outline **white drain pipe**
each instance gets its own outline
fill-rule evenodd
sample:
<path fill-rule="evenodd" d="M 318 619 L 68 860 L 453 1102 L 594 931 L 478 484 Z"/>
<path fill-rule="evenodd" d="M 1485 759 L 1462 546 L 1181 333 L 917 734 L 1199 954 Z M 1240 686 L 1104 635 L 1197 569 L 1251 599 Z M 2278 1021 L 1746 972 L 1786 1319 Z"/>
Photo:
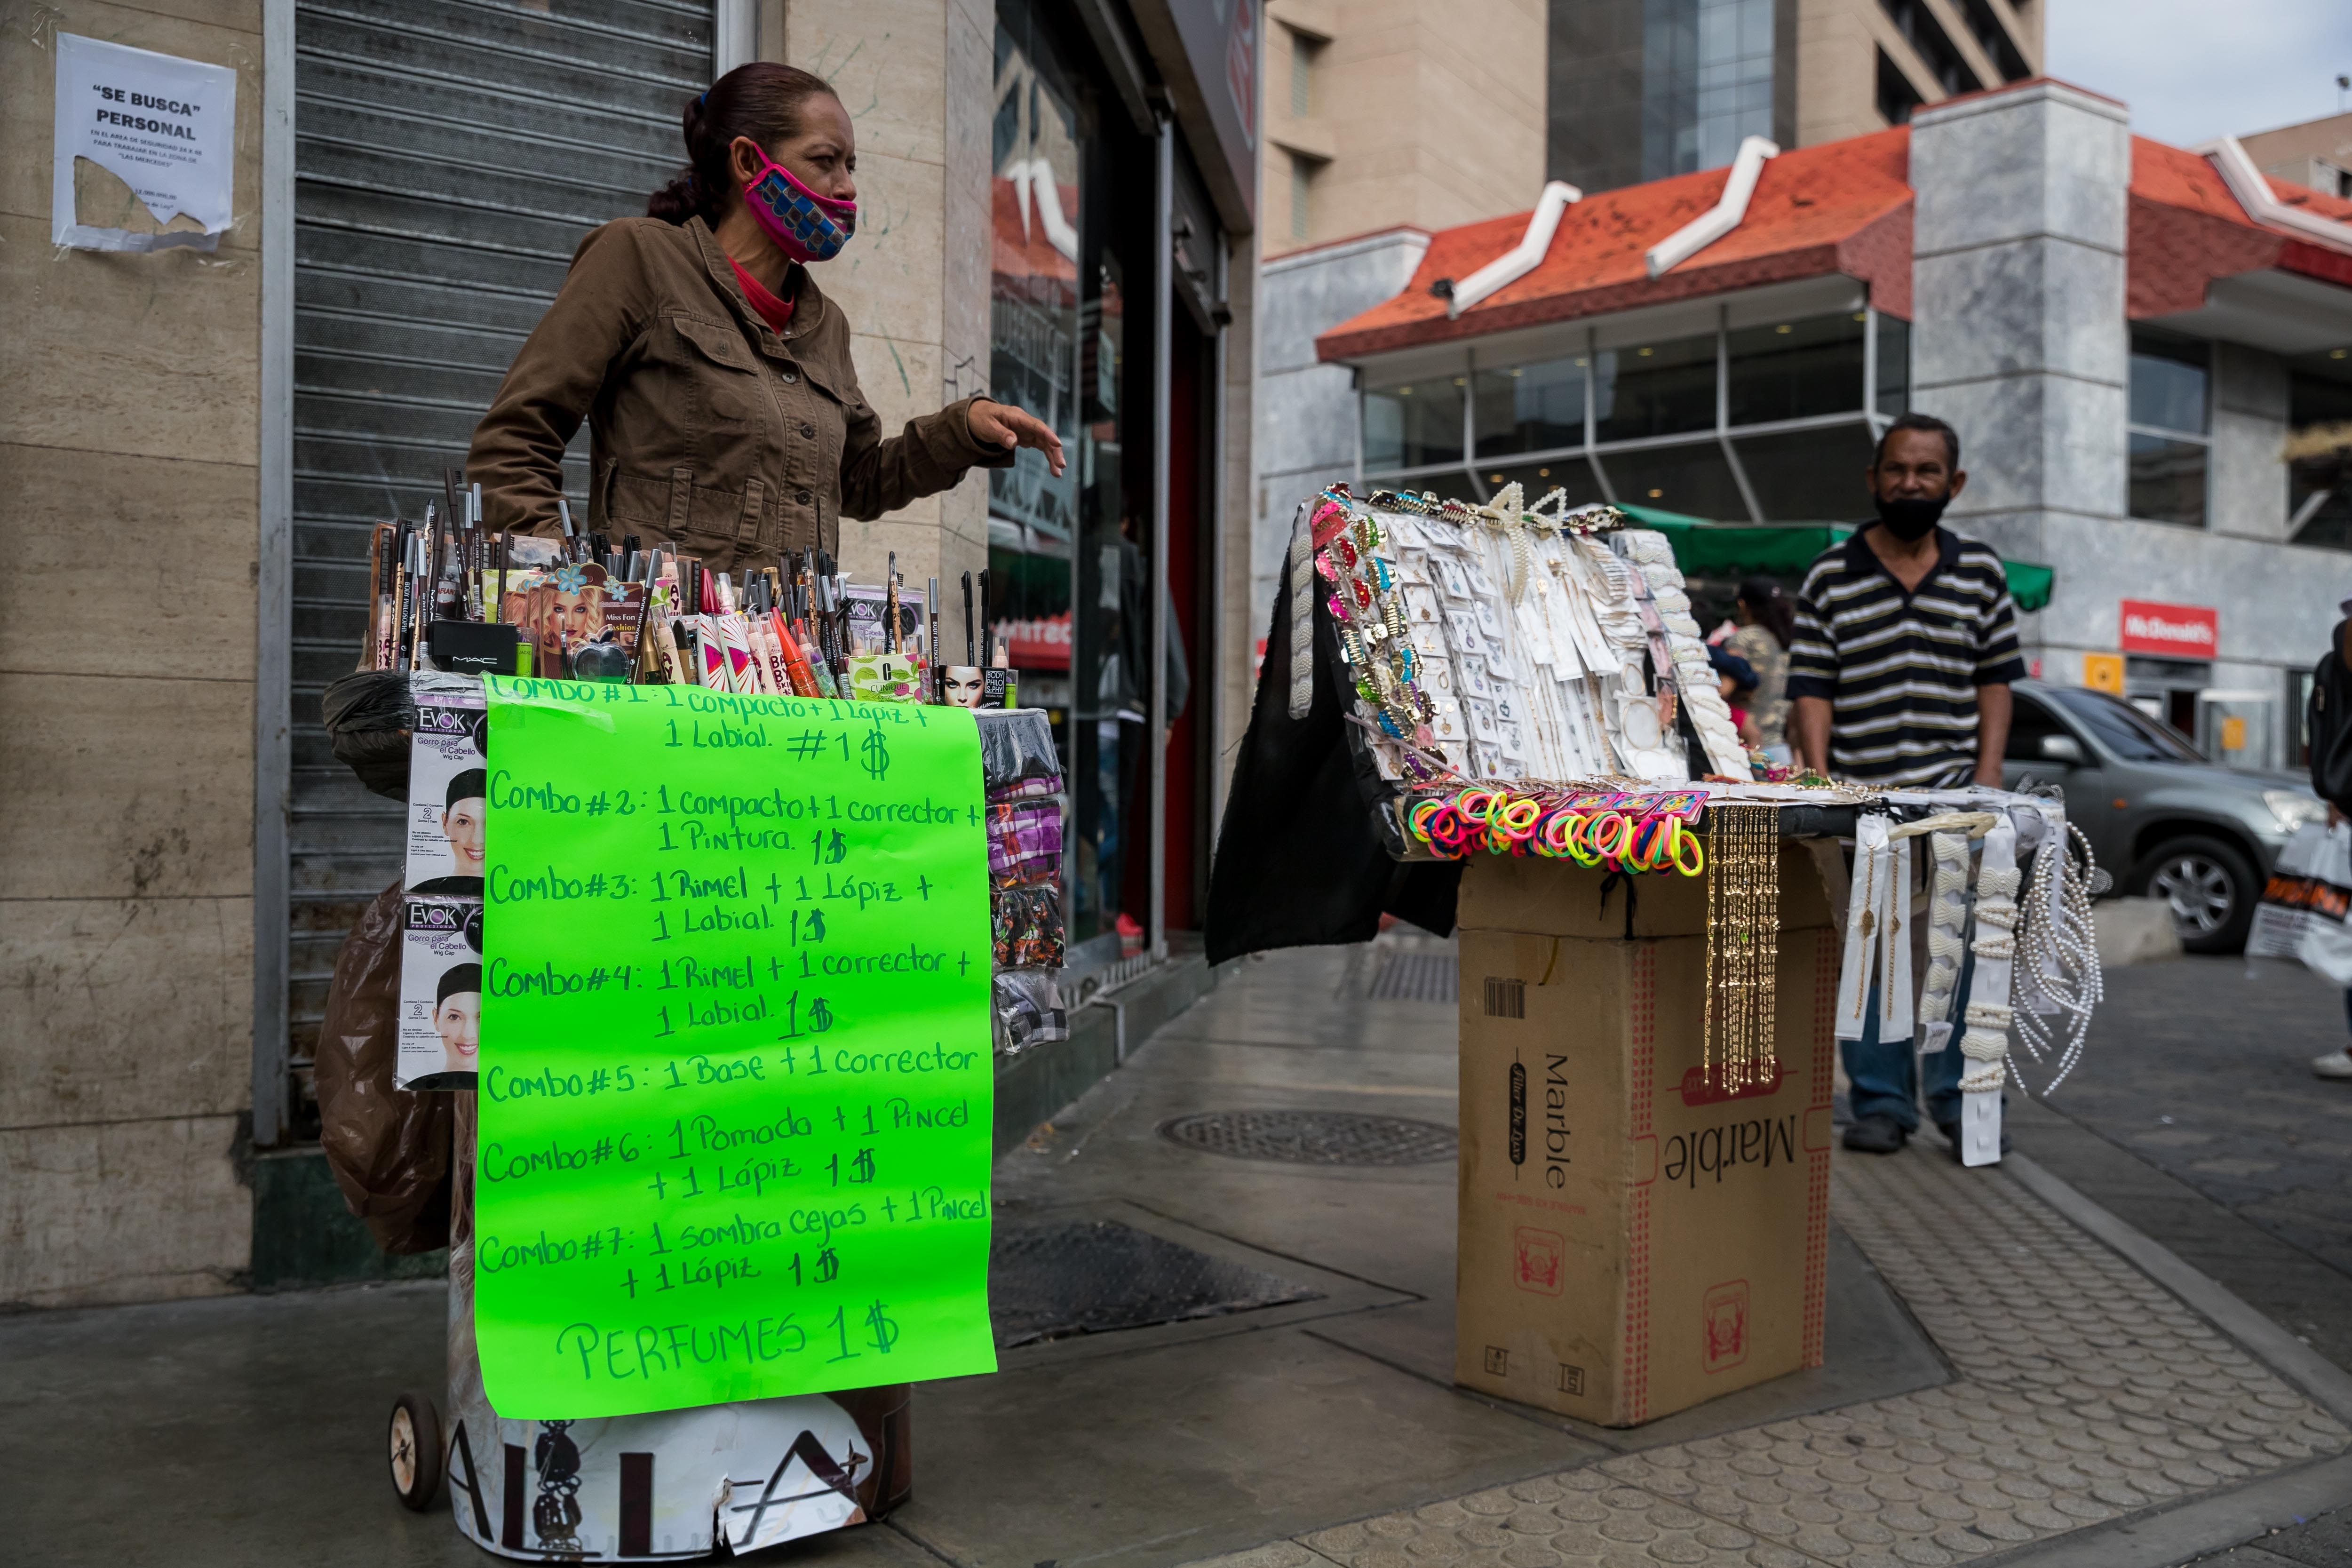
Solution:
<path fill-rule="evenodd" d="M 1447 306 L 1450 320 L 1531 271 L 1546 256 L 1566 207 L 1582 198 L 1580 188 L 1555 180 L 1546 184 L 1521 240 L 1515 247 L 1455 284 Z"/>
<path fill-rule="evenodd" d="M 2210 160 L 2249 217 L 2256 222 L 2292 230 L 2302 237 L 2344 250 L 2352 250 L 2352 224 L 2282 202 L 2237 138 L 2226 136 L 2198 149 Z"/>
<path fill-rule="evenodd" d="M 1767 138 L 1750 135 L 1742 140 L 1723 192 L 1716 206 L 1649 248 L 1644 255 L 1648 277 L 1654 279 L 1736 229 L 1744 218 L 1765 162 L 1778 155 L 1780 148 Z"/>

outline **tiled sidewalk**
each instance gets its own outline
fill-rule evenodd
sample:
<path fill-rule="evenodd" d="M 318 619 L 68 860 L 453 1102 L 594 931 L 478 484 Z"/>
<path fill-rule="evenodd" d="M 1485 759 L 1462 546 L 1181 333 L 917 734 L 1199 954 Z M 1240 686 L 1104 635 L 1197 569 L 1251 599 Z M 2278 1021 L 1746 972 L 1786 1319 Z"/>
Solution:
<path fill-rule="evenodd" d="M 1633 1455 L 1297 1537 L 1295 1543 L 1241 1555 L 1257 1568 L 1303 1568 L 1321 1558 L 1352 1568 L 1400 1568 L 1454 1563 L 1553 1568 L 1557 1565 L 1751 1564 L 1755 1568 L 1939 1568 L 2241 1483 L 2262 1473 L 2347 1449 L 2347 1429 L 2151 1280 L 1998 1171 L 1971 1171 L 1915 1156 L 1839 1163 L 1833 1211 L 1960 1374 L 1948 1385 Z"/>

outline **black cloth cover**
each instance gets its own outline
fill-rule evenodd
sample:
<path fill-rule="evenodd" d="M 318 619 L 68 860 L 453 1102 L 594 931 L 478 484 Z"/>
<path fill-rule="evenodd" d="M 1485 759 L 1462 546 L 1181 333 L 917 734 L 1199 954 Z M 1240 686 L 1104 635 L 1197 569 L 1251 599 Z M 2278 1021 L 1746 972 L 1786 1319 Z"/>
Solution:
<path fill-rule="evenodd" d="M 2352 674 L 2345 658 L 2347 624 L 2339 622 L 2331 638 L 2331 650 L 2315 666 L 2313 689 L 2306 708 L 2310 739 L 2310 775 L 2315 793 L 2341 811 L 2352 814 Z"/>
<path fill-rule="evenodd" d="M 1251 721 L 1240 750 L 1212 871 L 1205 930 L 1206 958 L 1213 963 L 1277 947 L 1362 942 L 1376 936 L 1383 911 L 1442 936 L 1454 930 L 1461 862 L 1391 859 L 1375 826 L 1374 812 L 1392 789 L 1377 775 L 1368 747 L 1350 741 L 1353 687 L 1347 681 L 1328 610 L 1315 606 L 1316 674 L 1310 714 L 1301 721 L 1288 717 L 1290 645 L 1287 626 L 1289 589 L 1286 566 L 1276 603 Z"/>

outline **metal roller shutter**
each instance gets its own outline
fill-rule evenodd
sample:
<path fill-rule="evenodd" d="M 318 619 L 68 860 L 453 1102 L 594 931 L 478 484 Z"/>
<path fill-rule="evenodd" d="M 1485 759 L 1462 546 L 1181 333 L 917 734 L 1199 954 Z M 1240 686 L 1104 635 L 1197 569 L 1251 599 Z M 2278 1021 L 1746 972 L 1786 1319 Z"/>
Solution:
<path fill-rule="evenodd" d="M 709 83 L 713 12 L 711 0 L 343 0 L 297 6 L 295 424 L 289 1039 L 295 1135 L 316 1135 L 310 1062 L 336 952 L 362 906 L 400 875 L 400 807 L 366 793 L 331 757 L 319 718 L 319 693 L 356 664 L 362 627 L 368 530 L 394 514 L 419 519 L 445 468 L 457 466 L 511 357 L 554 295 L 579 237 L 594 224 L 635 213 L 682 162 L 678 122 L 686 99 Z M 573 449 L 568 486 L 584 516 L 585 428 Z"/>

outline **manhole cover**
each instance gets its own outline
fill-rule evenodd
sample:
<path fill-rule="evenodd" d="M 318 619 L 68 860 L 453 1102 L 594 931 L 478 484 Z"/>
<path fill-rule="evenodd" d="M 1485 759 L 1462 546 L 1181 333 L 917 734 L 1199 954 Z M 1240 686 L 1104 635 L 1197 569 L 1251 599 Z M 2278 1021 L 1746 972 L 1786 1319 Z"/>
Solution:
<path fill-rule="evenodd" d="M 1240 1263 L 1220 1258 L 1114 1221 L 1078 1221 L 999 1229 L 993 1239 L 990 1272 L 990 1306 L 997 1343 L 1005 1348 L 1079 1334 L 1113 1331 L 1319 1299 L 1317 1290 Z"/>
<path fill-rule="evenodd" d="M 1444 1126 L 1403 1118 L 1326 1111 L 1277 1110 L 1206 1112 L 1174 1119 L 1160 1125 L 1160 1135 L 1181 1145 L 1232 1157 L 1320 1165 L 1391 1166 L 1454 1159 L 1458 1146 L 1454 1131 Z"/>
<path fill-rule="evenodd" d="M 1458 963 L 1454 953 L 1391 953 L 1382 957 L 1367 993 L 1369 999 L 1419 1001 L 1453 1004 L 1458 1000 L 1457 982 Z"/>

